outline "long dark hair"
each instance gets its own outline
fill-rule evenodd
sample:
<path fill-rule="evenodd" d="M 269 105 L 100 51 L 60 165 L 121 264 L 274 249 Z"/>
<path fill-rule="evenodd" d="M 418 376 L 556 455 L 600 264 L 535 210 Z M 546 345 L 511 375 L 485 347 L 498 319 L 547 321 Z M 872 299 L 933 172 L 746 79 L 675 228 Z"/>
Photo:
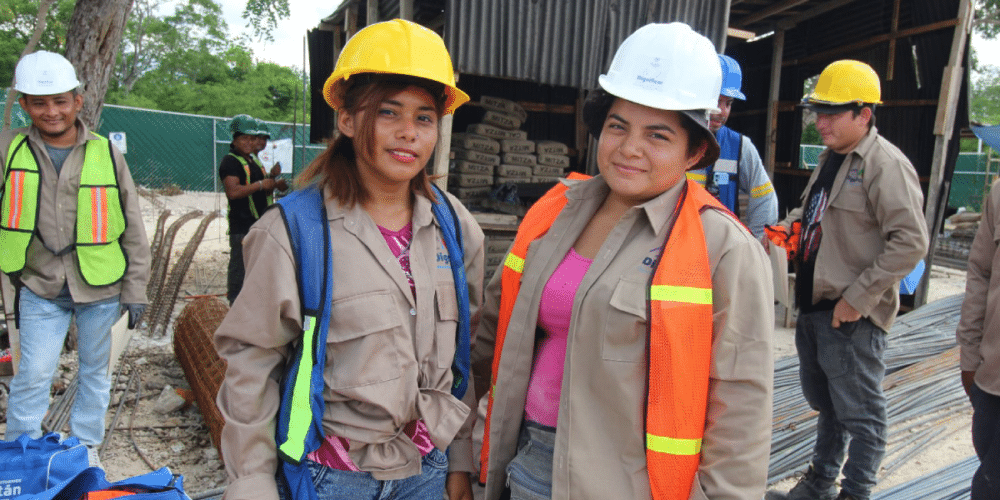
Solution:
<path fill-rule="evenodd" d="M 357 203 L 366 203 L 370 196 L 361 179 L 356 160 L 371 161 L 375 153 L 374 129 L 377 112 L 364 113 L 354 138 L 338 133 L 328 143 L 327 149 L 313 160 L 310 164 L 295 180 L 296 187 L 303 187 L 315 183 L 321 189 L 328 188 L 343 207 L 352 207 Z M 344 106 L 337 112 L 354 114 L 363 109 L 373 110 L 390 97 L 411 86 L 417 86 L 427 91 L 432 96 L 439 119 L 443 114 L 446 98 L 443 85 L 426 79 L 394 74 L 377 74 L 365 73 L 351 77 L 343 98 Z M 424 168 L 410 182 L 411 191 L 435 200 L 430 184 L 431 178 Z"/>

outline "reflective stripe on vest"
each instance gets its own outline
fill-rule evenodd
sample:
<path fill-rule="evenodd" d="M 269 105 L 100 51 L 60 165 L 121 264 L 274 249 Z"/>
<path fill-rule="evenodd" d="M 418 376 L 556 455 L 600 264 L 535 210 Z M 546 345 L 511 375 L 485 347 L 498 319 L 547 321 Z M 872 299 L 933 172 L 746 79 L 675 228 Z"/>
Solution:
<path fill-rule="evenodd" d="M 25 265 L 27 250 L 35 229 L 40 192 L 40 174 L 32 147 L 23 134 L 18 134 L 10 145 L 7 156 L 7 163 L 3 165 L 5 180 L 3 192 L 0 196 L 0 246 L 3 250 L 0 254 L 0 271 L 10 274 L 20 271 Z M 23 202 L 26 194 L 33 198 L 27 203 Z"/>
<path fill-rule="evenodd" d="M 87 140 L 77 199 L 75 247 L 77 263 L 84 281 L 91 286 L 106 286 L 117 282 L 124 276 L 128 262 L 119 240 L 127 225 L 122 204 L 112 149 L 109 140 L 94 134 L 97 139 Z M 0 245 L 13 251 L 4 253 L 0 261 L 0 270 L 6 273 L 16 273 L 23 269 L 29 244 L 37 227 L 37 207 L 40 194 L 40 172 L 34 151 L 23 134 L 18 134 L 12 143 L 8 155 L 7 173 L 9 182 L 5 185 L 3 197 L 3 225 L 0 229 Z"/>
<path fill-rule="evenodd" d="M 710 207 L 725 211 L 721 204 L 693 181 L 688 181 L 679 201 L 681 209 L 660 255 L 670 254 L 670 259 L 658 258 L 649 288 L 648 354 L 649 358 L 646 436 L 648 474 L 654 499 L 686 499 L 699 464 L 706 409 L 711 353 L 712 325 L 712 287 L 707 251 L 700 215 L 703 209 Z M 481 477 L 485 478 L 489 469 L 490 425 L 501 357 L 508 327 L 520 287 L 525 257 L 530 243 L 545 234 L 567 202 L 565 196 L 566 186 L 559 184 L 533 205 L 524 218 L 502 271 L 500 304 L 483 447 L 481 457 Z"/>
<path fill-rule="evenodd" d="M 243 167 L 245 175 L 246 185 L 251 185 L 251 173 L 249 163 L 244 157 L 242 157 L 231 152 L 227 154 L 237 159 Z M 259 219 L 260 217 L 253 199 L 253 193 L 247 197 L 250 210 L 255 220 Z M 273 196 L 269 195 L 265 197 L 266 205 L 270 206 L 273 202 Z M 267 177 L 267 173 L 263 166 L 259 166 L 265 178 Z M 255 154 L 253 158 L 257 158 Z M 257 165 L 261 165 L 258 162 Z"/>

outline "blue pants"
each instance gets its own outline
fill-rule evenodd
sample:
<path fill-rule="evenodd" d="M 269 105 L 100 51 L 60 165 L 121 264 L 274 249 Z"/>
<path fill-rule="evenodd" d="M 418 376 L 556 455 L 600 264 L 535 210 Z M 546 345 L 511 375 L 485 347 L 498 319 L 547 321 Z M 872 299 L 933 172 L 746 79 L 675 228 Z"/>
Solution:
<path fill-rule="evenodd" d="M 11 441 L 25 432 L 34 438 L 42 436 L 41 423 L 49 407 L 52 380 L 72 317 L 75 315 L 78 329 L 79 384 L 70 419 L 71 435 L 77 437 L 81 443 L 90 446 L 101 444 L 105 431 L 105 416 L 110 398 L 110 379 L 107 374 L 111 343 L 110 328 L 120 316 L 119 296 L 91 303 L 74 303 L 66 287 L 56 299 L 45 299 L 22 287 L 19 306 L 20 324 L 20 358 L 17 375 L 11 381 L 7 418 L 6 439 Z"/>
<path fill-rule="evenodd" d="M 323 500 L 385 500 L 396 499 L 419 500 L 443 500 L 449 462 L 446 454 L 436 448 L 422 458 L 422 470 L 421 474 L 398 480 L 376 480 L 370 473 L 336 470 L 311 461 L 306 462 L 315 485 L 318 499 Z M 284 480 L 279 478 L 278 489 L 280 500 L 294 500 Z"/>
<path fill-rule="evenodd" d="M 819 412 L 817 427 L 817 439 L 812 460 L 813 467 L 822 479 L 833 482 L 838 476 L 842 465 L 845 478 L 842 482 L 842 490 L 861 500 L 867 500 L 876 483 L 876 476 L 885 453 L 887 420 L 886 399 L 882 391 L 882 383 L 885 371 L 883 356 L 886 345 L 886 332 L 864 318 L 854 322 L 842 324 L 837 330 L 831 326 L 832 311 L 819 311 L 800 315 L 796 329 L 796 343 L 800 364 L 800 378 L 803 395 L 812 408 Z"/>
<path fill-rule="evenodd" d="M 974 410 L 972 424 L 972 438 L 974 447 L 981 463 L 973 477 L 971 495 L 972 500 L 987 500 L 1000 498 L 1000 396 L 987 393 L 974 384 L 971 390 L 971 399 Z"/>
<path fill-rule="evenodd" d="M 510 500 L 546 500 L 551 498 L 552 482 L 552 468 L 555 437 L 556 433 L 555 429 L 533 422 L 525 421 L 520 431 L 517 454 L 507 467 L 508 481 L 511 493 Z"/>

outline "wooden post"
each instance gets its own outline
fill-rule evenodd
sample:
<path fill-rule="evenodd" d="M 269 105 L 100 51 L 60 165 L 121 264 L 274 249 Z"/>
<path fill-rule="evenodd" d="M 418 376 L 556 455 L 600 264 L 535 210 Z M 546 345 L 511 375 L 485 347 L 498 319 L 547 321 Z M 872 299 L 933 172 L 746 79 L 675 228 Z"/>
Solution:
<path fill-rule="evenodd" d="M 774 179 L 774 169 L 776 153 L 778 118 L 778 106 L 785 34 L 785 30 L 776 30 L 773 36 L 773 47 L 771 67 L 771 83 L 768 101 L 764 165 L 770 178 Z"/>
<path fill-rule="evenodd" d="M 443 190 L 447 190 L 448 182 L 448 176 L 450 161 L 450 146 L 454 114 L 449 114 L 442 117 L 439 123 L 439 135 L 438 142 L 435 148 L 434 161 L 431 174 L 440 177 L 434 181 L 437 186 Z"/>
<path fill-rule="evenodd" d="M 895 0 L 893 7 L 893 14 L 890 31 L 890 36 L 887 61 L 887 81 L 892 81 L 894 78 L 894 72 L 896 45 L 899 22 L 900 0 Z"/>
<path fill-rule="evenodd" d="M 414 20 L 414 4 L 413 0 L 400 0 L 399 5 L 400 5 L 399 18 L 412 21 Z"/>
<path fill-rule="evenodd" d="M 941 218 L 941 211 L 944 200 L 940 199 L 949 142 L 954 130 L 957 105 L 962 83 L 966 42 L 971 29 L 974 11 L 971 0 L 961 0 L 959 7 L 948 65 L 944 69 L 936 119 L 934 127 L 935 143 L 928 183 L 927 195 L 925 199 L 925 219 L 930 238 L 928 254 L 926 258 L 927 268 L 926 274 L 930 274 L 935 244 Z M 915 295 L 915 308 L 926 302 L 929 279 L 923 279 Z"/>
<path fill-rule="evenodd" d="M 357 21 L 358 15 L 356 3 L 352 3 L 348 8 L 345 14 L 344 21 L 344 28 L 347 39 L 350 39 L 357 31 Z"/>
<path fill-rule="evenodd" d="M 367 0 L 366 25 L 370 25 L 375 23 L 379 21 L 379 10 L 378 8 L 379 4 L 379 0 Z"/>

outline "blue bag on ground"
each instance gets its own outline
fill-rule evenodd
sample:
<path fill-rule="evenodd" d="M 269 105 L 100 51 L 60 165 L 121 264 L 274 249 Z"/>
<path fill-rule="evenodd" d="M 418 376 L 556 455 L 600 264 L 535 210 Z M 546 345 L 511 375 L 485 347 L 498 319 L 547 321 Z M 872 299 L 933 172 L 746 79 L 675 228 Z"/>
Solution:
<path fill-rule="evenodd" d="M 31 439 L 26 433 L 12 441 L 0 441 L 0 500 L 9 500 L 20 495 L 39 493 L 77 475 L 89 466 L 87 450 L 74 436 L 61 441 L 58 433 L 49 433 L 38 439 Z"/>
<path fill-rule="evenodd" d="M 80 500 L 86 493 L 110 490 L 125 493 L 121 495 L 113 495 L 116 500 L 190 500 L 183 489 L 183 477 L 172 473 L 165 467 L 153 472 L 115 482 L 107 481 L 104 470 L 93 466 L 41 493 L 20 496 L 15 500 Z M 108 498 L 107 494 L 98 497 Z"/>

